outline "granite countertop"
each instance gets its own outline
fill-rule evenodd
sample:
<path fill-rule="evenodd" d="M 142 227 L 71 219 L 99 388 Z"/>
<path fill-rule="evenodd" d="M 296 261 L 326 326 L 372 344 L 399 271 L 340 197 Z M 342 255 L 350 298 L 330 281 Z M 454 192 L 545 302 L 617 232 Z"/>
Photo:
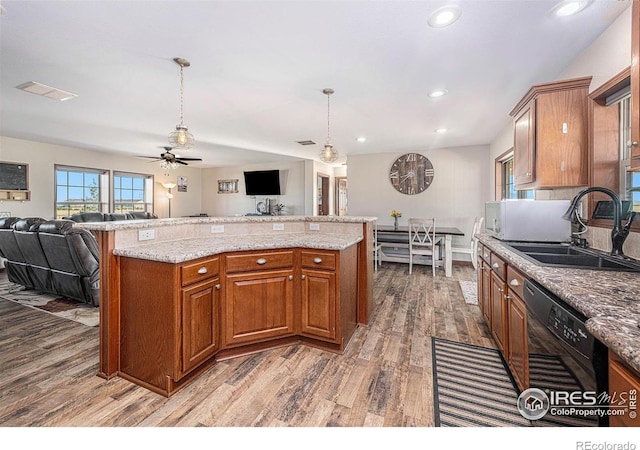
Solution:
<path fill-rule="evenodd" d="M 506 243 L 484 234 L 477 235 L 480 242 L 502 258 L 510 265 L 518 269 L 526 276 L 536 281 L 588 318 L 586 324 L 587 330 L 640 373 L 640 298 L 640 274 L 631 272 L 546 267 L 533 263 L 511 250 Z"/>
<path fill-rule="evenodd" d="M 353 223 L 362 223 L 375 222 L 378 217 L 358 216 L 276 216 L 265 215 L 263 216 L 242 216 L 220 217 L 190 217 L 134 220 L 113 221 L 99 222 L 81 222 L 74 225 L 74 226 L 96 231 L 106 231 L 155 227 L 170 226 L 188 224 L 214 224 L 237 223 L 289 222 L 314 222 Z"/>
<path fill-rule="evenodd" d="M 282 233 L 275 235 L 257 235 L 227 236 L 188 238 L 133 246 L 124 248 L 116 248 L 112 251 L 115 255 L 170 263 L 178 263 L 226 252 L 288 248 L 303 248 L 329 250 L 343 250 L 361 241 L 361 236 L 340 235 L 314 232 L 308 233 Z"/>

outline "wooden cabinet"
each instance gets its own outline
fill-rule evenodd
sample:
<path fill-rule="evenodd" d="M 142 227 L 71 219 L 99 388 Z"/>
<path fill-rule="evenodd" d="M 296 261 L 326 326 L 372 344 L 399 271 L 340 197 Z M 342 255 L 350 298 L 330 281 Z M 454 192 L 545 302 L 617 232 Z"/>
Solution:
<path fill-rule="evenodd" d="M 592 77 L 587 77 L 533 86 L 510 113 L 514 120 L 514 181 L 518 189 L 571 187 L 588 185 L 588 89 Z"/>
<path fill-rule="evenodd" d="M 212 359 L 219 348 L 220 293 L 219 274 L 219 257 L 199 259 L 182 265 L 130 258 L 120 258 L 120 362 L 119 375 L 164 395 L 169 395 L 181 386 L 183 381 L 207 360 Z"/>
<path fill-rule="evenodd" d="M 520 389 L 523 390 L 529 388 L 529 377 L 527 311 L 523 298 L 524 279 L 523 275 L 483 245 L 479 248 L 478 269 L 478 281 L 479 303 L 492 335 Z"/>
<path fill-rule="evenodd" d="M 515 186 L 531 183 L 535 180 L 535 99 L 533 99 L 514 117 L 514 149 L 518 149 L 514 156 L 515 161 L 513 174 Z"/>
<path fill-rule="evenodd" d="M 182 335 L 181 356 L 181 370 L 180 375 L 184 375 L 214 355 L 219 348 L 219 328 L 220 286 L 218 277 L 214 277 L 206 281 L 181 289 L 181 297 L 180 310 Z"/>
<path fill-rule="evenodd" d="M 527 313 L 526 306 L 523 300 L 524 277 L 516 270 L 508 265 L 507 270 L 507 315 L 508 321 L 507 332 L 508 350 L 506 359 L 515 380 L 521 390 L 529 388 L 528 332 L 527 323 Z"/>
<path fill-rule="evenodd" d="M 611 408 L 621 410 L 624 414 L 612 414 L 609 418 L 609 427 L 615 427 L 640 426 L 640 419 L 638 403 L 638 397 L 640 390 L 640 374 L 630 367 L 613 352 L 609 351 L 609 382 L 608 393 L 612 397 Z"/>
<path fill-rule="evenodd" d="M 490 308 L 491 332 L 500 350 L 506 355 L 508 350 L 507 333 L 507 312 L 505 294 L 505 287 L 504 280 L 499 277 L 494 270 L 491 274 L 490 303 Z"/>
<path fill-rule="evenodd" d="M 477 274 L 477 283 L 478 303 L 482 313 L 490 329 L 491 326 L 490 317 L 490 285 L 491 281 L 490 279 L 491 269 L 485 257 L 485 247 L 478 243 Z M 488 250 L 486 250 L 488 257 L 489 253 Z"/>
<path fill-rule="evenodd" d="M 632 170 L 640 171 L 640 2 L 634 1 L 632 7 L 632 48 L 631 71 L 631 166 Z"/>
<path fill-rule="evenodd" d="M 315 339 L 319 339 L 335 345 L 336 350 L 343 350 L 356 328 L 357 324 L 356 312 L 357 308 L 357 286 L 355 272 L 357 265 L 357 254 L 356 247 L 354 246 L 340 252 L 331 251 L 301 250 L 301 285 L 300 332 L 301 336 Z"/>
<path fill-rule="evenodd" d="M 294 326 L 294 278 L 293 249 L 275 252 L 251 252 L 226 256 L 227 270 L 225 300 L 222 313 L 225 317 L 224 342 L 225 347 L 293 335 L 295 331 Z"/>

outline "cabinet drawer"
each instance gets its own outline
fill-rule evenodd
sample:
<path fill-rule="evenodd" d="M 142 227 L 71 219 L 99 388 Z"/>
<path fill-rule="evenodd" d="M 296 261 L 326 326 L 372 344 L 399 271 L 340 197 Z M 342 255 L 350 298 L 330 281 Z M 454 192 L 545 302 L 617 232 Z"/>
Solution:
<path fill-rule="evenodd" d="M 336 256 L 334 253 L 313 251 L 314 252 L 302 251 L 301 254 L 301 258 L 302 266 L 306 268 L 315 268 L 329 270 L 335 270 L 336 266 Z"/>
<path fill-rule="evenodd" d="M 504 281 L 506 277 L 506 265 L 504 261 L 494 253 L 490 253 L 490 264 L 493 271 Z"/>
<path fill-rule="evenodd" d="M 219 257 L 214 258 L 194 263 L 186 264 L 181 267 L 181 282 L 183 286 L 215 276 L 219 273 Z"/>
<path fill-rule="evenodd" d="M 524 276 L 518 271 L 510 266 L 507 266 L 507 279 L 506 279 L 508 287 L 517 295 L 522 299 L 524 298 L 523 292 L 524 280 Z"/>
<path fill-rule="evenodd" d="M 490 263 L 491 252 L 490 251 L 487 247 L 483 246 L 482 247 L 482 251 L 479 251 L 479 253 L 484 260 L 488 263 Z"/>
<path fill-rule="evenodd" d="M 235 254 L 227 255 L 226 259 L 227 263 L 227 273 L 274 269 L 279 268 L 293 267 L 293 250 L 270 252 L 263 252 L 248 254 Z"/>

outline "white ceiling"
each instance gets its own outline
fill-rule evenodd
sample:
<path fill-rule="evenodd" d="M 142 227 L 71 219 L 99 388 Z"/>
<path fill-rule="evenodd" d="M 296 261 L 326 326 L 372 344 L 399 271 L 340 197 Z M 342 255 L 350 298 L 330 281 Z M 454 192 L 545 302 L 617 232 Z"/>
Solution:
<path fill-rule="evenodd" d="M 561 20 L 548 14 L 557 1 L 492 0 L 458 1 L 463 16 L 450 27 L 437 29 L 427 26 L 428 14 L 449 2 L 429 1 L 1 1 L 6 13 L 0 17 L 0 135 L 131 155 L 156 156 L 179 121 L 179 69 L 172 58 L 183 57 L 192 63 L 184 72 L 185 88 L 184 121 L 198 142 L 193 149 L 181 152 L 181 156 L 203 158 L 195 167 L 212 167 L 317 157 L 327 134 L 327 98 L 321 91 L 328 86 L 336 91 L 331 97 L 331 141 L 341 156 L 386 152 L 423 151 L 434 148 L 488 144 L 509 123 L 509 112 L 531 85 L 552 80 L 629 6 L 629 1 L 597 0 L 578 15 Z M 20 91 L 14 87 L 31 80 L 78 94 L 76 99 L 60 102 Z M 427 96 L 433 88 L 446 88 L 450 94 L 436 100 Z M 294 141 L 311 139 L 318 145 L 303 147 Z M 451 130 L 442 136 L 433 131 L 441 126 Z M 357 136 L 367 136 L 366 143 L 356 142 Z"/>

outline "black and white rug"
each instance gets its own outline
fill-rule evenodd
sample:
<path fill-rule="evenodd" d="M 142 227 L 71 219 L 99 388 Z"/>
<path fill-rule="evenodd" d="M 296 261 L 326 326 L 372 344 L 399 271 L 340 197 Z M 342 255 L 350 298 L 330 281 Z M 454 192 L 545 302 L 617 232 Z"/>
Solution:
<path fill-rule="evenodd" d="M 517 409 L 518 390 L 498 350 L 451 341 L 432 337 L 433 361 L 435 425 L 442 427 L 497 427 L 566 426 L 597 426 L 597 419 L 577 417 L 546 417 L 532 422 L 524 418 Z M 531 355 L 530 366 L 531 385 L 542 389 L 563 390 L 583 390 L 572 373 L 559 359 L 553 356 Z"/>

